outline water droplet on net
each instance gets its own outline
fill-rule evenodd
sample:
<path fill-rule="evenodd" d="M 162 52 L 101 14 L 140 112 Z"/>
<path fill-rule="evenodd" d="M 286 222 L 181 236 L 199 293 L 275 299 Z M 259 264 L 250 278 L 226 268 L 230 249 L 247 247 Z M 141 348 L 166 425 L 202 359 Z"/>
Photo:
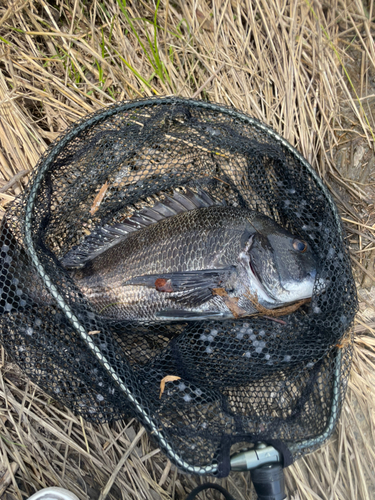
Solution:
<path fill-rule="evenodd" d="M 340 320 L 342 324 L 346 324 L 347 322 L 347 317 L 344 315 L 343 314 L 340 318 Z"/>
<path fill-rule="evenodd" d="M 332 247 L 330 247 L 327 254 L 327 258 L 329 259 L 333 259 L 333 256 L 334 258 L 336 252 L 335 251 Z"/>

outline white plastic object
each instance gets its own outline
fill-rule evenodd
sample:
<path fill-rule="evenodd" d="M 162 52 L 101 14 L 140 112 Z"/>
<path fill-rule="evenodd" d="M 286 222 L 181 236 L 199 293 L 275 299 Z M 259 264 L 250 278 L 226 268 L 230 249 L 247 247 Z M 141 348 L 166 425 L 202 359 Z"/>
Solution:
<path fill-rule="evenodd" d="M 65 489 L 58 487 L 48 487 L 50 488 L 45 488 L 37 492 L 31 496 L 28 500 L 80 500 L 77 496 L 71 492 Z"/>

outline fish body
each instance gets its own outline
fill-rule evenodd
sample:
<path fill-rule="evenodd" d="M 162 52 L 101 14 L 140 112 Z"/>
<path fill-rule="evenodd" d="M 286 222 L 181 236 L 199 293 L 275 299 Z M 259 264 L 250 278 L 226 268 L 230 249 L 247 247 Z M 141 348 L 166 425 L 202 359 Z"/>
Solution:
<path fill-rule="evenodd" d="M 185 195 L 179 193 L 150 209 L 146 209 L 132 217 L 124 224 L 99 228 L 79 247 L 72 250 L 62 259 L 62 263 L 71 273 L 78 286 L 100 316 L 117 321 L 138 321 L 148 323 L 167 321 L 231 318 L 241 315 L 250 315 L 257 311 L 254 300 L 264 307 L 271 309 L 311 296 L 316 272 L 316 259 L 306 244 L 261 213 L 243 208 L 219 205 L 202 192 L 196 194 L 188 190 Z M 225 291 L 218 295 L 217 290 Z"/>

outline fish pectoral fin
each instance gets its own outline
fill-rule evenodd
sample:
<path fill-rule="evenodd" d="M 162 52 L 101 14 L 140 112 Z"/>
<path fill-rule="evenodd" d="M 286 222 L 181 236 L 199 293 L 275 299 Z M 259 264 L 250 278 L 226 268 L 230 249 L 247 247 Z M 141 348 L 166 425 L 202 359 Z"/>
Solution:
<path fill-rule="evenodd" d="M 200 287 L 195 289 L 180 291 L 182 293 L 171 295 L 170 299 L 181 306 L 188 307 L 198 307 L 214 297 L 210 288 L 204 288 Z"/>
<path fill-rule="evenodd" d="M 206 311 L 200 312 L 175 309 L 168 309 L 157 312 L 155 315 L 158 319 L 166 321 L 198 321 L 214 319 L 224 319 L 233 317 L 230 313 L 226 312 L 214 311 Z"/>
<path fill-rule="evenodd" d="M 232 274 L 236 272 L 236 266 L 231 266 L 226 268 L 168 273 L 162 273 L 150 275 L 137 276 L 125 282 L 124 285 L 133 285 L 144 286 L 155 289 L 161 293 L 166 293 L 170 294 L 169 298 L 179 304 L 189 307 L 195 307 L 204 303 L 213 298 L 212 289 L 216 288 L 228 281 Z"/>

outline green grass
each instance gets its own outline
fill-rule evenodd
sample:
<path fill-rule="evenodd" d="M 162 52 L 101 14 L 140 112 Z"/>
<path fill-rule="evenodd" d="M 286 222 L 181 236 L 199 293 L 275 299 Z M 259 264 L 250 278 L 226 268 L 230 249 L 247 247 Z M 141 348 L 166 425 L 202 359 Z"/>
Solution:
<path fill-rule="evenodd" d="M 142 42 L 134 23 L 137 21 L 146 24 L 151 22 L 144 18 L 131 18 L 128 13 L 126 5 L 126 0 L 116 0 L 126 20 L 130 27 L 130 29 L 136 38 L 139 45 L 154 71 L 149 79 L 142 79 L 142 82 L 146 84 L 151 88 L 150 82 L 155 75 L 164 83 L 168 82 L 171 86 L 172 84 L 171 79 L 165 66 L 159 57 L 158 34 L 159 27 L 157 23 L 157 16 L 160 4 L 160 0 L 158 0 L 156 5 L 153 22 L 154 33 L 153 40 L 150 36 L 146 28 L 144 30 L 147 39 L 148 47 Z M 126 63 L 130 70 L 139 78 L 141 77 L 137 71 L 128 64 Z"/>

